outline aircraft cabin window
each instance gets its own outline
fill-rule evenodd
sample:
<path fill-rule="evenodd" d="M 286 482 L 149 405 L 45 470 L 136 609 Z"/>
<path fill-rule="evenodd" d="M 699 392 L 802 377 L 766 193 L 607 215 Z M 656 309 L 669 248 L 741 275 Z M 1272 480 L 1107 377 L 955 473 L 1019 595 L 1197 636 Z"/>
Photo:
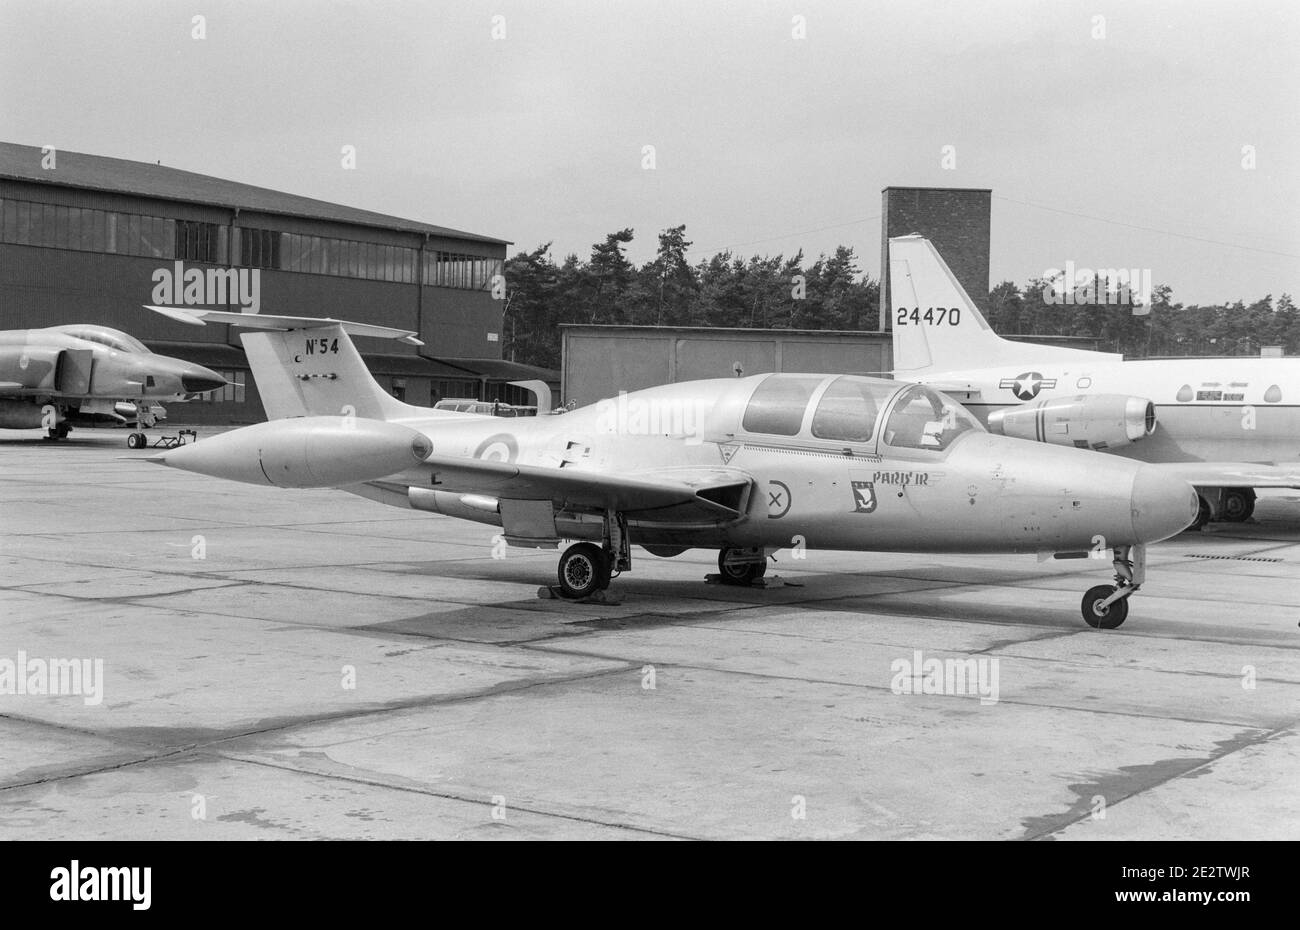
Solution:
<path fill-rule="evenodd" d="M 969 431 L 982 429 L 970 414 L 960 405 L 946 396 L 925 387 L 914 385 L 904 392 L 890 414 L 884 430 L 884 439 L 889 445 L 900 448 L 913 448 L 940 451 L 945 449 L 959 436 Z"/>
<path fill-rule="evenodd" d="M 747 432 L 789 436 L 798 435 L 804 415 L 816 387 L 825 379 L 819 376 L 807 377 L 774 374 L 769 376 L 760 384 L 751 397 L 743 418 L 742 426 Z"/>
<path fill-rule="evenodd" d="M 867 442 L 873 434 L 881 405 L 897 390 L 895 385 L 881 386 L 865 380 L 846 376 L 838 378 L 831 383 L 820 399 L 812 421 L 812 434 L 820 439 L 855 442 Z"/>

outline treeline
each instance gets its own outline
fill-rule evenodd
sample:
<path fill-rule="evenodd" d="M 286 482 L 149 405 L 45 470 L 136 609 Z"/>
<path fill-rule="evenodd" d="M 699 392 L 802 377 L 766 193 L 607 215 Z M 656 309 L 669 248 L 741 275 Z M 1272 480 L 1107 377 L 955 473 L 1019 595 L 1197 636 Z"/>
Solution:
<path fill-rule="evenodd" d="M 548 243 L 514 256 L 505 265 L 504 358 L 550 368 L 560 367 L 561 323 L 698 326 L 830 330 L 876 330 L 878 323 L 879 283 L 863 274 L 853 249 L 844 245 L 809 262 L 803 254 L 743 257 L 728 250 L 692 263 L 684 224 L 660 232 L 655 258 L 637 268 L 625 255 L 634 230 L 620 229 L 594 245 L 588 260 L 572 254 L 557 263 Z M 988 305 L 989 324 L 1002 335 L 1081 336 L 1098 340 L 1100 349 L 1137 357 L 1168 355 L 1257 355 L 1261 345 L 1283 345 L 1289 355 L 1300 351 L 1300 316 L 1288 295 L 1220 306 L 1187 306 L 1173 302 L 1169 286 L 1155 286 L 1139 315 L 1128 305 L 1054 302 L 1049 283 L 1035 279 L 1023 288 L 1006 281 L 991 289 Z"/>
<path fill-rule="evenodd" d="M 1174 301 L 1169 285 L 1154 286 L 1148 299 L 1134 306 L 1060 302 L 1055 288 L 1038 278 L 1021 289 L 1011 282 L 1004 282 L 991 289 L 987 316 L 991 327 L 1002 335 L 1082 336 L 1096 339 L 1100 350 L 1123 353 L 1126 357 L 1259 355 L 1261 346 L 1282 345 L 1287 355 L 1300 353 L 1300 314 L 1290 296 L 1285 293 L 1275 301 L 1270 294 L 1250 304 L 1240 301 L 1219 305 L 1187 305 Z M 1089 289 L 1103 295 L 1106 288 L 1093 285 L 1076 288 L 1076 294 Z"/>
<path fill-rule="evenodd" d="M 822 255 L 809 264 L 803 254 L 741 258 L 728 250 L 692 264 L 684 225 L 661 231 L 655 258 L 638 268 L 629 261 L 624 250 L 634 237 L 631 228 L 608 234 L 604 241 L 594 245 L 588 261 L 571 254 L 557 265 L 548 243 L 513 257 L 505 265 L 507 288 L 503 339 L 505 358 L 551 368 L 560 367 L 560 323 L 867 330 L 877 328 L 878 283 L 863 276 L 852 247 L 839 246 L 831 256 Z"/>

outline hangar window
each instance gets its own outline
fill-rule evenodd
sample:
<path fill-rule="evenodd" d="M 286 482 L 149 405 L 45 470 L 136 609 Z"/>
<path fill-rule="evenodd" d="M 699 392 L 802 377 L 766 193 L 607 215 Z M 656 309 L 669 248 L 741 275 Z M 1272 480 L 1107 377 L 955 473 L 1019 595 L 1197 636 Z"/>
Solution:
<path fill-rule="evenodd" d="M 185 221 L 176 221 L 175 226 L 175 257 L 180 260 L 216 263 L 220 260 L 218 252 L 218 226 L 212 223 Z"/>
<path fill-rule="evenodd" d="M 820 398 L 812 422 L 812 433 L 817 438 L 838 441 L 867 442 L 873 434 L 880 408 L 897 389 L 896 385 L 879 385 L 867 380 L 850 376 L 844 376 L 834 380 Z"/>
<path fill-rule="evenodd" d="M 760 384 L 751 397 L 743 418 L 743 428 L 749 432 L 791 436 L 799 433 L 805 412 L 816 388 L 824 379 L 820 377 L 815 377 L 774 374 L 769 376 Z"/>
<path fill-rule="evenodd" d="M 913 385 L 905 390 L 891 412 L 884 429 L 884 439 L 890 446 L 943 451 L 959 436 L 969 431 L 981 431 L 979 424 L 961 405 L 946 396 L 920 385 Z"/>
<path fill-rule="evenodd" d="M 125 244 L 127 248 L 120 250 L 127 254 L 148 257 L 170 258 L 175 245 L 175 221 L 153 217 L 132 215 L 128 217 L 128 236 Z"/>
<path fill-rule="evenodd" d="M 240 227 L 240 264 L 246 267 L 277 269 L 281 267 L 281 232 L 270 230 Z"/>

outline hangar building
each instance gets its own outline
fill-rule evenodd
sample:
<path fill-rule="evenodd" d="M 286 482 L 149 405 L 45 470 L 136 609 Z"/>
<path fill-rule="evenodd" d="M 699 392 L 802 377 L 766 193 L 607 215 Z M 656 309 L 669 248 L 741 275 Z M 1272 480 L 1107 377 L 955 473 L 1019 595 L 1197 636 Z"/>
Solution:
<path fill-rule="evenodd" d="M 186 326 L 141 309 L 151 303 L 333 317 L 414 330 L 426 344 L 419 348 L 385 340 L 358 339 L 357 344 L 381 385 L 409 403 L 428 405 L 449 396 L 532 404 L 532 396 L 505 382 L 540 378 L 559 386 L 557 373 L 500 359 L 502 302 L 492 296 L 492 280 L 502 273 L 508 241 L 389 216 L 158 165 L 0 142 L 0 330 L 82 322 L 100 323 L 134 334 L 153 349 L 222 371 L 234 384 L 206 399 L 171 409 L 172 420 L 187 422 L 254 422 L 265 418 L 237 335 L 226 325 Z M 186 271 L 203 270 L 200 283 L 186 283 Z"/>

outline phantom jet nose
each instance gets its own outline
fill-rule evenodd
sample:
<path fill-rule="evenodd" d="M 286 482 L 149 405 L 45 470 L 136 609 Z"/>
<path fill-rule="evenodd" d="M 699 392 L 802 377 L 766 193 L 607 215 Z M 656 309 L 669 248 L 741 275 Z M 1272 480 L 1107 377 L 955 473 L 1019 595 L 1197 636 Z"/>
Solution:
<path fill-rule="evenodd" d="M 228 383 L 226 379 L 215 372 L 199 365 L 189 365 L 181 374 L 182 386 L 185 393 L 203 393 L 215 390 L 223 387 Z"/>
<path fill-rule="evenodd" d="M 1188 527 L 1197 517 L 1199 506 L 1198 495 L 1185 480 L 1169 473 L 1158 465 L 1142 465 L 1135 476 L 1131 498 L 1132 521 L 1136 538 L 1143 543 L 1153 543 L 1176 535 Z"/>

